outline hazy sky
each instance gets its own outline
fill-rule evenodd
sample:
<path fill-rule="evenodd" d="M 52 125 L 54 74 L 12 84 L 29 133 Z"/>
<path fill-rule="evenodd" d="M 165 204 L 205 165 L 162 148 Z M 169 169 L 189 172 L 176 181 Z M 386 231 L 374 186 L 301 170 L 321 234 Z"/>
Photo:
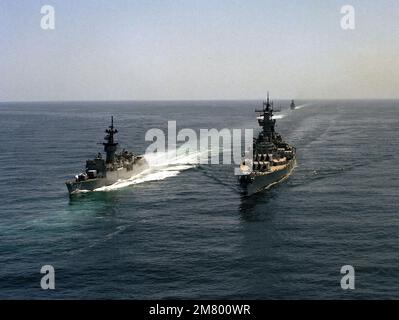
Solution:
<path fill-rule="evenodd" d="M 296 0 L 112 0 L 28 0 L 22 1 L 0 0 L 0 101 L 41 100 L 77 100 L 238 99 L 261 99 L 269 89 L 275 98 L 399 98 L 399 1 L 395 0 Z M 40 29 L 40 7 L 47 4 L 54 5 L 56 12 L 56 28 L 53 32 Z M 340 7 L 346 4 L 352 4 L 356 10 L 356 30 L 345 31 L 340 28 Z"/>

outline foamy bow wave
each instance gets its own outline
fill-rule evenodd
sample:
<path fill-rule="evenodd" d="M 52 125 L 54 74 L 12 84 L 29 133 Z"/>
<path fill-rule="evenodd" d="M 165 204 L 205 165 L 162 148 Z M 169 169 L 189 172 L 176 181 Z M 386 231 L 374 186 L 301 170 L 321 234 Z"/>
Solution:
<path fill-rule="evenodd" d="M 75 194 L 85 193 L 92 192 L 89 190 L 77 190 L 72 193 Z"/>
<path fill-rule="evenodd" d="M 127 187 L 128 186 L 135 185 L 147 182 L 164 180 L 165 179 L 171 177 L 176 176 L 182 171 L 178 170 L 165 170 L 165 171 L 146 173 L 141 174 L 129 179 L 125 180 L 120 180 L 112 185 L 99 188 L 93 191 L 105 192 L 103 191 L 112 191 Z"/>
<path fill-rule="evenodd" d="M 174 157 L 171 156 L 171 153 L 163 152 L 157 152 L 159 153 L 146 154 L 145 156 L 150 168 L 131 178 L 127 179 L 122 179 L 111 185 L 102 187 L 93 191 L 100 192 L 117 190 L 125 187 L 153 181 L 160 181 L 177 175 L 186 170 L 193 168 L 198 162 L 199 153 L 195 153 L 186 155 L 186 154 Z"/>

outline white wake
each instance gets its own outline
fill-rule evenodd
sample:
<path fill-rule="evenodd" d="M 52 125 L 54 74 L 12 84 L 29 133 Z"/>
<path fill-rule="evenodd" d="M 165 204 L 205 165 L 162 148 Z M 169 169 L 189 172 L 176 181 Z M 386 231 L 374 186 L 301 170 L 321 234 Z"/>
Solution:
<path fill-rule="evenodd" d="M 297 110 L 313 105 L 310 103 L 306 104 L 304 104 L 302 105 L 296 106 L 295 110 Z"/>
<path fill-rule="evenodd" d="M 274 114 L 273 119 L 278 119 L 276 120 L 281 119 L 282 119 L 286 117 L 286 114 L 277 114 L 279 115 L 275 115 Z"/>
<path fill-rule="evenodd" d="M 122 179 L 111 185 L 98 188 L 94 190 L 96 192 L 113 191 L 133 185 L 135 185 L 153 181 L 159 181 L 179 175 L 182 172 L 195 167 L 198 162 L 199 152 L 194 152 L 190 154 L 177 155 L 175 156 L 169 152 L 156 152 L 158 153 L 146 154 L 145 158 L 149 164 L 149 168 L 141 173 L 128 179 Z"/>
<path fill-rule="evenodd" d="M 288 115 L 284 113 L 279 112 L 281 113 L 277 115 L 273 115 L 272 119 L 282 119 L 286 117 Z M 257 119 L 259 120 L 263 120 L 264 118 L 264 116 L 262 115 L 260 116 L 258 116 Z"/>

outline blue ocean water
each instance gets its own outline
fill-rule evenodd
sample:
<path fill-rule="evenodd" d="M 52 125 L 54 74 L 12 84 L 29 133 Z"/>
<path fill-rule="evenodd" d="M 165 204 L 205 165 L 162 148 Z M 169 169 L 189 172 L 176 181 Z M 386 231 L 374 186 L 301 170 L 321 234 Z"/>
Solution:
<path fill-rule="evenodd" d="M 151 128 L 167 128 L 167 120 L 176 120 L 178 128 L 252 128 L 257 126 L 254 111 L 261 101 L 215 101 L 187 102 L 105 102 L 37 103 L 0 103 L 0 298 L 162 299 L 166 298 L 237 299 L 322 299 L 347 298 L 366 299 L 399 298 L 399 206 L 398 202 L 399 174 L 399 101 L 301 101 L 297 110 L 282 109 L 277 130 L 298 149 L 298 166 L 289 180 L 270 190 L 249 198 L 242 197 L 238 192 L 233 165 L 192 167 L 174 165 L 143 181 L 106 191 L 87 193 L 70 201 L 64 182 L 83 168 L 85 160 L 94 156 L 100 151 L 104 128 L 108 125 L 110 115 L 114 115 L 121 145 L 140 154 L 146 149 L 145 132 Z M 341 267 L 348 264 L 354 266 L 356 273 L 356 290 L 346 292 L 340 288 Z M 42 290 L 40 286 L 40 267 L 47 264 L 55 266 L 56 290 Z"/>

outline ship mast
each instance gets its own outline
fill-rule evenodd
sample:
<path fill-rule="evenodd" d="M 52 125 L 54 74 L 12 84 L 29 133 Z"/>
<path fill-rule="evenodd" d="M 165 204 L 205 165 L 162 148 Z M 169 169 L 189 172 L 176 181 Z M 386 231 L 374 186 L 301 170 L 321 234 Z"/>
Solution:
<path fill-rule="evenodd" d="M 114 156 L 117 149 L 118 142 L 117 144 L 114 139 L 114 135 L 119 131 L 116 129 L 114 129 L 113 120 L 113 116 L 111 116 L 111 126 L 107 129 L 104 132 L 108 134 L 104 137 L 105 142 L 103 143 L 104 147 L 104 151 L 106 152 L 106 162 L 107 164 L 115 162 L 114 161 Z"/>
<path fill-rule="evenodd" d="M 269 140 L 273 139 L 274 137 L 275 129 L 275 125 L 276 121 L 273 117 L 273 102 L 270 101 L 269 92 L 267 94 L 267 101 L 263 102 L 263 109 L 261 113 L 263 117 L 262 125 L 263 131 L 264 136 L 269 138 Z"/>

